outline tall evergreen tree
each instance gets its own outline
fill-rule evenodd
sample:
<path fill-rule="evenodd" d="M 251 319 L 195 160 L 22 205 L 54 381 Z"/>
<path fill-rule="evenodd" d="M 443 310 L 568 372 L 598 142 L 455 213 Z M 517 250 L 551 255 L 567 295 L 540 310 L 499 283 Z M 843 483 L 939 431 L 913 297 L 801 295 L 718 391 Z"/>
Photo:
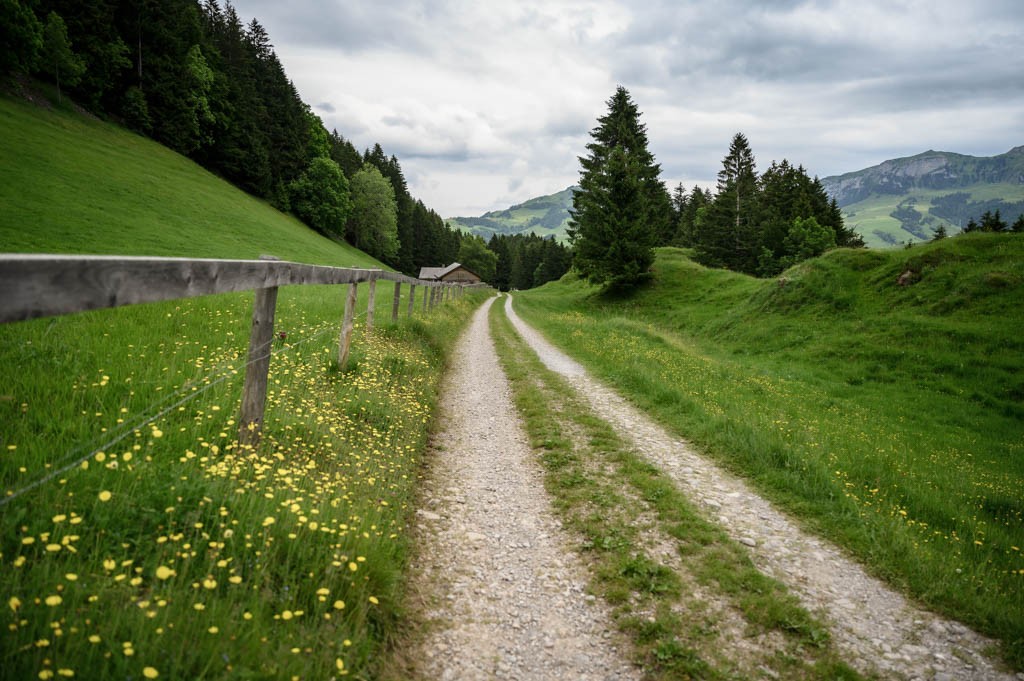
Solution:
<path fill-rule="evenodd" d="M 506 235 L 494 234 L 488 243 L 488 248 L 495 253 L 497 259 L 494 277 L 490 282 L 494 287 L 502 291 L 508 291 L 510 288 L 511 276 L 511 255 L 509 242 L 510 238 Z"/>
<path fill-rule="evenodd" d="M 342 169 L 347 178 L 351 178 L 362 166 L 362 157 L 351 142 L 347 140 L 334 129 L 331 134 L 330 139 L 331 148 L 330 156 Z"/>
<path fill-rule="evenodd" d="M 654 259 L 653 249 L 661 236 L 668 232 L 671 221 L 671 199 L 659 177 L 660 167 L 649 150 L 645 126 L 640 121 L 640 112 L 626 89 L 620 86 L 608 102 L 608 113 L 598 119 L 598 125 L 591 133 L 593 141 L 587 145 L 589 156 L 580 157 L 581 167 L 580 189 L 574 193 L 569 230 L 570 241 L 575 249 L 574 265 L 584 277 L 595 283 L 613 287 L 629 287 L 647 276 Z"/>
<path fill-rule="evenodd" d="M 728 154 L 723 160 L 723 166 L 718 175 L 718 192 L 701 225 L 696 240 L 696 258 L 700 263 L 713 267 L 722 267 L 745 272 L 754 272 L 757 267 L 757 258 L 760 252 L 758 213 L 758 180 L 753 153 L 745 136 L 738 132 L 732 140 Z"/>
<path fill-rule="evenodd" d="M 684 247 L 692 247 L 696 244 L 698 219 L 706 213 L 707 206 L 714 200 L 710 190 L 705 190 L 695 184 L 689 195 L 681 205 L 675 244 Z"/>

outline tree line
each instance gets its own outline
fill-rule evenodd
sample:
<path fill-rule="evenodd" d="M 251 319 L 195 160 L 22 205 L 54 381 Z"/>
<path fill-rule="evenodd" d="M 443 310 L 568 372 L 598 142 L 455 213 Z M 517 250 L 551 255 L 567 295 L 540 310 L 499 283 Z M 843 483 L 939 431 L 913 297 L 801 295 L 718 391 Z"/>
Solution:
<path fill-rule="evenodd" d="M 640 122 L 640 112 L 626 89 L 620 86 L 608 103 L 608 113 L 599 118 L 581 162 L 580 190 L 574 195 L 569 235 L 575 250 L 574 266 L 588 279 L 611 288 L 632 286 L 650 276 L 654 246 L 673 245 L 693 248 L 695 260 L 707 266 L 725 268 L 758 276 L 773 276 L 793 264 L 838 246 L 864 247 L 860 235 L 844 226 L 841 211 L 816 177 L 812 179 L 802 166 L 794 166 L 786 160 L 774 163 L 762 174 L 757 174 L 755 158 L 743 133 L 735 134 L 719 173 L 716 194 L 696 186 L 690 193 L 680 184 L 671 195 L 660 178 L 660 167 L 647 147 L 646 126 Z"/>
<path fill-rule="evenodd" d="M 58 99 L 67 94 L 90 112 L 121 123 L 187 156 L 246 191 L 297 217 L 327 236 L 345 240 L 404 273 L 415 274 L 420 267 L 450 263 L 458 256 L 462 234 L 448 227 L 438 214 L 411 196 L 396 156 L 387 156 L 379 144 L 361 154 L 336 130 L 328 132 L 322 121 L 300 97 L 274 50 L 268 33 L 256 18 L 244 24 L 229 1 L 222 7 L 217 0 L 0 0 L 0 79 L 25 75 L 45 78 L 57 86 Z"/>

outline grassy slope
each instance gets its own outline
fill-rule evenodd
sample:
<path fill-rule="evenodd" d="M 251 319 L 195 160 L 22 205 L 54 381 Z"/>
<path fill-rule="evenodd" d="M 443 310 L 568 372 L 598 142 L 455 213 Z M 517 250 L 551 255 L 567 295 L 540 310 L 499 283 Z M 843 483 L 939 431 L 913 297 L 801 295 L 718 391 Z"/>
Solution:
<path fill-rule="evenodd" d="M 786 285 L 701 268 L 676 249 L 662 249 L 656 262 L 657 282 L 628 298 L 607 298 L 580 282 L 568 280 L 520 295 L 519 312 L 652 414 L 755 483 L 760 489 L 857 554 L 877 573 L 925 601 L 1002 639 L 1005 653 L 1017 668 L 1024 667 L 1024 528 L 1024 450 L 1024 381 L 1020 373 L 1024 311 L 1024 238 L 978 234 L 898 251 L 837 251 L 789 270 Z M 921 277 L 913 286 L 897 287 L 896 278 L 909 268 Z"/>
<path fill-rule="evenodd" d="M 939 190 L 916 189 L 905 195 L 894 196 L 890 195 L 875 196 L 843 207 L 845 223 L 862 235 L 868 247 L 883 248 L 893 246 L 879 236 L 876 231 L 889 235 L 899 245 L 909 240 L 913 242 L 921 241 L 918 237 L 904 230 L 899 220 L 891 216 L 900 202 L 910 198 L 916 199 L 915 210 L 931 220 L 925 229 L 926 233 L 942 224 L 951 235 L 957 233 L 960 228 L 943 219 L 930 215 L 928 211 L 932 199 L 956 192 L 970 193 L 972 202 L 993 199 L 1002 199 L 1006 201 L 1024 201 L 1024 186 L 1007 184 L 980 184 L 963 188 Z M 1016 216 L 1002 216 L 1012 221 Z"/>
<path fill-rule="evenodd" d="M 445 305 L 445 312 L 390 325 L 391 286 L 378 290 L 378 333 L 357 329 L 350 368 L 340 372 L 334 360 L 344 294 L 342 287 L 286 287 L 279 294 L 276 328 L 288 334 L 274 343 L 264 442 L 251 453 L 236 445 L 237 418 L 252 295 L 230 294 L 0 325 L 0 494 L 40 485 L 0 508 L 0 600 L 4 605 L 1 663 L 5 678 L 42 678 L 70 671 L 89 678 L 141 678 L 148 666 L 165 678 L 324 678 L 339 674 L 339 663 L 356 676 L 373 676 L 399 623 L 407 542 L 405 523 L 448 349 L 474 306 L 472 299 Z M 67 111 L 43 111 L 19 101 L 0 98 L 0 249 L 12 251 L 106 253 L 248 258 L 267 252 L 286 259 L 337 265 L 378 266 L 363 253 L 327 240 L 150 141 Z M 45 476 L 69 463 L 74 467 L 47 481 Z"/>
<path fill-rule="evenodd" d="M 290 260 L 342 266 L 380 267 L 378 262 L 349 246 L 328 240 L 297 221 L 198 167 L 195 163 L 151 141 L 111 125 L 64 110 L 46 110 L 20 100 L 2 97 L 0 101 L 0 135 L 5 141 L 0 160 L 0 250 L 11 252 L 48 252 L 179 256 L 183 257 L 254 258 L 264 253 Z"/>

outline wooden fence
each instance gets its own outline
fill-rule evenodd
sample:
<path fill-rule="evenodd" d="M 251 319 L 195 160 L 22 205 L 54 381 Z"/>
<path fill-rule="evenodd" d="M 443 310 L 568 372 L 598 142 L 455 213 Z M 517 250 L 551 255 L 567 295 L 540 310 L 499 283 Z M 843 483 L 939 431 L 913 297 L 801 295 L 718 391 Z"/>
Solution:
<path fill-rule="evenodd" d="M 258 260 L 229 260 L 144 257 L 0 254 L 0 323 L 68 314 L 89 310 L 231 292 L 255 290 L 255 296 L 239 431 L 240 444 L 254 446 L 258 443 L 264 414 L 277 294 L 279 286 L 318 284 L 345 284 L 349 286 L 339 341 L 338 360 L 342 368 L 347 364 L 354 323 L 358 283 L 369 283 L 366 328 L 373 329 L 376 299 L 376 281 L 394 281 L 394 296 L 391 312 L 393 322 L 398 320 L 402 285 L 409 285 L 407 316 L 414 314 L 416 287 L 423 288 L 423 312 L 454 296 L 461 296 L 470 285 L 421 280 L 378 269 L 339 268 L 281 261 L 267 255 Z"/>

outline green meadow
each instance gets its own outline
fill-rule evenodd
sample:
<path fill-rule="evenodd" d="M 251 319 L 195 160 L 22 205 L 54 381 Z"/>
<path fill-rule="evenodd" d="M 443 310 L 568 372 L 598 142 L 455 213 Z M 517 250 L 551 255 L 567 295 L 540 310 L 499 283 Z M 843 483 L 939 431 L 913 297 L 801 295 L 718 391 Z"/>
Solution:
<path fill-rule="evenodd" d="M 5 678 L 328 678 L 377 676 L 402 622 L 405 565 L 410 541 L 406 525 L 437 398 L 438 383 L 454 340 L 483 293 L 445 304 L 442 311 L 422 312 L 422 288 L 413 320 L 405 319 L 405 288 L 400 322 L 390 323 L 392 284 L 378 286 L 375 330 L 366 330 L 366 286 L 361 286 L 352 358 L 345 368 L 335 362 L 346 287 L 285 287 L 280 292 L 263 439 L 255 449 L 238 445 L 238 419 L 253 296 L 243 292 L 0 325 L 0 583 L 4 631 L 0 667 Z M 11 252 L 104 253 L 250 259 L 262 254 L 309 263 L 369 267 L 380 265 L 357 250 L 330 241 L 154 143 L 65 109 L 43 110 L 19 101 L 0 99 L 0 136 L 6 141 L 0 160 L 0 250 Z"/>
<path fill-rule="evenodd" d="M 551 339 L 651 415 L 741 476 L 814 530 L 846 547 L 876 574 L 927 605 L 1001 640 L 1004 657 L 1018 670 L 1024 666 L 1024 388 L 1020 359 L 1024 346 L 1024 238 L 981 233 L 895 251 L 838 250 L 790 269 L 778 280 L 761 280 L 696 265 L 682 249 L 660 249 L 653 282 L 630 296 L 614 297 L 571 277 L 516 296 L 517 311 Z M 910 285 L 898 286 L 897 279 L 906 272 Z"/>
<path fill-rule="evenodd" d="M 944 226 L 949 234 L 957 234 L 963 225 L 954 225 L 947 220 L 930 214 L 933 200 L 953 193 L 962 192 L 970 195 L 970 201 L 982 201 L 998 199 L 1009 201 L 1024 201 L 1024 186 L 1009 184 L 980 184 L 957 189 L 932 190 L 928 189 L 914 189 L 907 196 L 877 195 L 843 207 L 844 223 L 854 228 L 871 248 L 885 248 L 901 245 L 908 241 L 919 242 L 921 238 L 905 230 L 900 221 L 892 215 L 901 201 L 912 200 L 912 208 L 920 213 L 924 222 L 921 229 L 929 237 L 940 225 Z M 1017 215 L 1007 215 L 1002 217 L 1012 223 Z"/>

